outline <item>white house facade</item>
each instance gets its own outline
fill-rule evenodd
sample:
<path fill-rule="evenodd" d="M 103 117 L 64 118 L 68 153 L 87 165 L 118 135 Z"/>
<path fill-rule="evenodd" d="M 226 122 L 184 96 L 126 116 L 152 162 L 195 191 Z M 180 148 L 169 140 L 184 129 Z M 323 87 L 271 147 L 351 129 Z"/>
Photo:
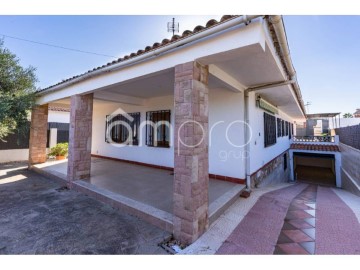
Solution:
<path fill-rule="evenodd" d="M 70 109 L 69 159 L 67 165 L 67 181 L 71 188 L 91 176 L 91 157 L 105 158 L 173 171 L 173 207 L 171 227 L 175 237 L 185 243 L 194 242 L 209 226 L 209 178 L 246 185 L 247 190 L 274 182 L 288 181 L 290 177 L 290 148 L 295 128 L 295 122 L 304 119 L 304 105 L 291 61 L 282 16 L 223 16 L 220 22 L 211 19 L 204 27 L 198 26 L 192 31 L 186 31 L 180 36 L 154 44 L 118 60 L 40 91 L 37 101 L 38 106 L 33 110 L 29 160 L 30 166 L 46 162 L 44 127 L 47 123 L 48 107 L 58 103 Z"/>

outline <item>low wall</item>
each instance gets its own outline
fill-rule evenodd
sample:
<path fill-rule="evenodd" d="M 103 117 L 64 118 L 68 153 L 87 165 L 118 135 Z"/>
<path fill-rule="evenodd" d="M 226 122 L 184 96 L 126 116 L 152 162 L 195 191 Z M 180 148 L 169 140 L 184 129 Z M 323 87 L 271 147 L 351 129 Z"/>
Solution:
<path fill-rule="evenodd" d="M 29 149 L 13 149 L 9 150 L 0 150 L 0 163 L 4 163 L 18 161 L 27 161 L 29 156 Z"/>
<path fill-rule="evenodd" d="M 341 151 L 342 159 L 342 167 L 341 171 L 342 179 L 342 188 L 347 190 L 359 196 L 360 196 L 360 150 L 354 148 L 345 144 L 341 143 L 339 145 Z"/>
<path fill-rule="evenodd" d="M 285 152 L 281 154 L 263 166 L 261 168 L 251 175 L 251 188 L 257 187 L 261 187 L 276 183 L 287 182 L 289 181 L 290 177 L 289 151 L 285 151 Z M 284 156 L 286 154 L 286 168 L 284 171 Z"/>

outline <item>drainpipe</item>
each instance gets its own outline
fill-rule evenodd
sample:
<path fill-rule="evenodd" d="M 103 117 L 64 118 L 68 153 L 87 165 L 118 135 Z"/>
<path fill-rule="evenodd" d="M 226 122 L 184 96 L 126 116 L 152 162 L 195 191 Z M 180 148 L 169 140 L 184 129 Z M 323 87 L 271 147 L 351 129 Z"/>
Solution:
<path fill-rule="evenodd" d="M 248 125 L 244 125 L 244 134 L 245 142 L 248 142 L 245 146 L 246 157 L 245 160 L 245 167 L 246 187 L 246 191 L 250 193 L 251 192 L 250 163 L 251 152 L 250 151 L 250 134 L 249 129 L 250 125 L 249 118 L 250 115 L 249 110 L 249 91 L 245 90 L 244 93 L 244 117 L 245 123 Z"/>
<path fill-rule="evenodd" d="M 135 57 L 129 59 L 125 61 L 106 67 L 100 69 L 80 76 L 67 82 L 65 82 L 50 88 L 39 93 L 41 95 L 50 92 L 59 90 L 68 86 L 89 78 L 113 71 L 143 61 L 156 57 L 161 54 L 162 54 L 186 44 L 209 36 L 220 32 L 232 27 L 242 24 L 248 24 L 248 22 L 252 20 L 264 16 L 260 15 L 244 15 L 214 26 L 210 28 L 205 29 L 204 31 L 195 33 L 192 35 L 182 38 L 177 41 L 166 46 L 161 47 Z"/>

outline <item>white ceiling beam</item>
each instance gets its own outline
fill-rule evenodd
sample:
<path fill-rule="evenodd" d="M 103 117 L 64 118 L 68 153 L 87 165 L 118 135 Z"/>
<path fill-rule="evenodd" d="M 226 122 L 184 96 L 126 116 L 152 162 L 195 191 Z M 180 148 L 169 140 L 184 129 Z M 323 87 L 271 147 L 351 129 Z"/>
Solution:
<path fill-rule="evenodd" d="M 246 87 L 233 77 L 217 66 L 213 64 L 210 64 L 209 67 L 209 73 L 219 80 L 224 84 L 231 90 L 235 92 L 243 92 L 246 88 Z"/>
<path fill-rule="evenodd" d="M 129 104 L 136 105 L 145 105 L 145 102 L 146 100 L 142 98 L 129 96 L 111 92 L 106 91 L 102 90 L 103 91 L 94 92 L 94 98 L 99 100 L 108 101 L 119 103 Z"/>

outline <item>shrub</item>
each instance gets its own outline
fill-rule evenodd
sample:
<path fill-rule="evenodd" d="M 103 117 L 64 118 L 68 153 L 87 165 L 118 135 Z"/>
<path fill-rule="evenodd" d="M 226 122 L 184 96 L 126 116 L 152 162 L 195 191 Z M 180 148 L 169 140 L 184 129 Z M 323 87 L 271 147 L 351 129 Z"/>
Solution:
<path fill-rule="evenodd" d="M 67 156 L 68 152 L 68 143 L 59 143 L 50 149 L 50 151 L 49 155 L 52 156 Z"/>

